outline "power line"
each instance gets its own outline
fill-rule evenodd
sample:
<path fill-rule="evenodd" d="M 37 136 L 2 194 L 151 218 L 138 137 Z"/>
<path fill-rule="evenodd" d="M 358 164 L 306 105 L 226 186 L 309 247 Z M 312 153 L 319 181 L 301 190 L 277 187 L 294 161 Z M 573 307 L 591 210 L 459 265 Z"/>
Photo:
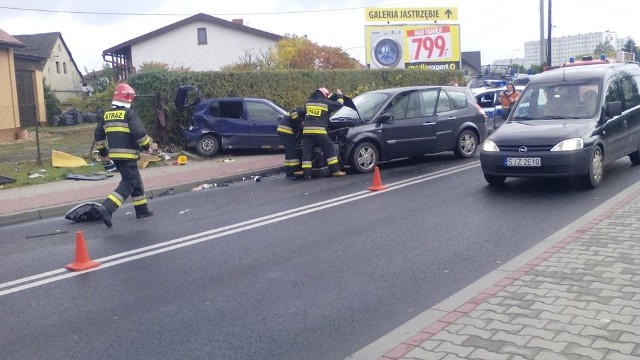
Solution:
<path fill-rule="evenodd" d="M 133 16 L 191 16 L 195 14 L 175 13 L 142 13 L 120 12 L 107 12 L 85 11 L 61 10 L 27 8 L 0 6 L 0 9 L 35 12 L 52 13 L 77 14 L 90 15 L 110 15 Z M 293 14 L 314 13 L 331 12 L 355 10 L 361 10 L 368 7 L 350 7 L 348 8 L 339 8 L 315 10 L 288 11 L 268 12 L 221 13 L 211 14 L 218 16 L 235 16 L 242 15 L 246 16 L 255 15 L 270 15 Z M 372 7 L 390 6 L 388 5 L 377 5 Z"/>

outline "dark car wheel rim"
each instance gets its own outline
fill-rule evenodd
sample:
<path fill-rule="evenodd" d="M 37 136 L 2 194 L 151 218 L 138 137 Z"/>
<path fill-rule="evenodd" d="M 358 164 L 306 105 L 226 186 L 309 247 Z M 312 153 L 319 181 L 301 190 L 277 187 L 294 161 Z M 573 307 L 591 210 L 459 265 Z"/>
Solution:
<path fill-rule="evenodd" d="M 460 144 L 460 148 L 461 152 L 467 155 L 470 155 L 474 153 L 476 149 L 477 145 L 476 139 L 474 135 L 470 133 L 466 133 L 461 137 Z"/>
<path fill-rule="evenodd" d="M 358 151 L 357 160 L 357 164 L 364 169 L 369 169 L 373 167 L 377 161 L 376 156 L 375 149 L 368 147 L 363 147 Z"/>

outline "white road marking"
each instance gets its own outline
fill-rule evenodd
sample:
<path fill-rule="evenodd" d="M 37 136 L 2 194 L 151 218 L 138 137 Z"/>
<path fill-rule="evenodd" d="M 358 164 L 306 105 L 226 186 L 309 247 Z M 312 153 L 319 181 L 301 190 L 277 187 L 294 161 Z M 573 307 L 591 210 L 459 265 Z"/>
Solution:
<path fill-rule="evenodd" d="M 3 283 L 0 283 L 0 291 L 0 296 L 6 295 L 90 272 L 102 270 L 120 264 L 173 250 L 211 240 L 285 220 L 373 196 L 470 169 L 479 166 L 479 160 L 471 163 L 464 164 L 432 173 L 418 176 L 386 185 L 387 189 L 382 191 L 372 192 L 367 190 L 353 193 L 269 215 L 191 235 L 140 248 L 92 260 L 102 263 L 99 267 L 77 272 L 70 272 L 63 268 Z"/>

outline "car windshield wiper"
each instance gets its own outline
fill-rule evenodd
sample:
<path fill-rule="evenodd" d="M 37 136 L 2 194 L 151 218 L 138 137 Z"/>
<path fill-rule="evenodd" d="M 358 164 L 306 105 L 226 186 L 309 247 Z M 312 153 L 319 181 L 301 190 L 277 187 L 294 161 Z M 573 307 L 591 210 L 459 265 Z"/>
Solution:
<path fill-rule="evenodd" d="M 515 120 L 536 120 L 539 118 L 535 118 L 527 116 L 516 116 L 512 118 Z"/>
<path fill-rule="evenodd" d="M 550 119 L 554 120 L 561 119 L 576 119 L 575 117 L 563 116 L 553 115 L 549 115 L 551 116 L 545 116 L 541 119 Z"/>

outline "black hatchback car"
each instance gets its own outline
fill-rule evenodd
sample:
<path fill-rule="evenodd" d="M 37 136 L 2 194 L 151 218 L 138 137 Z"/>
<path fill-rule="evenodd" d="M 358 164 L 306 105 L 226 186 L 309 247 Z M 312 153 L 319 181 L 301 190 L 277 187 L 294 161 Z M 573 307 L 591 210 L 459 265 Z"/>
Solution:
<path fill-rule="evenodd" d="M 371 91 L 357 96 L 353 100 L 354 106 L 341 108 L 331 117 L 329 129 L 339 147 L 341 162 L 355 172 L 372 172 L 379 162 L 402 158 L 448 151 L 452 151 L 460 158 L 474 157 L 479 146 L 486 136 L 486 117 L 476 102 L 471 90 L 465 87 L 445 86 L 414 86 Z"/>
<path fill-rule="evenodd" d="M 633 165 L 640 164 L 640 67 L 636 64 L 609 63 L 605 60 L 589 60 L 582 62 L 571 62 L 552 70 L 533 76 L 506 122 L 483 143 L 480 157 L 483 174 L 488 183 L 494 185 L 502 184 L 507 177 L 579 177 L 588 188 L 595 188 L 601 184 L 605 165 L 628 155 Z"/>

